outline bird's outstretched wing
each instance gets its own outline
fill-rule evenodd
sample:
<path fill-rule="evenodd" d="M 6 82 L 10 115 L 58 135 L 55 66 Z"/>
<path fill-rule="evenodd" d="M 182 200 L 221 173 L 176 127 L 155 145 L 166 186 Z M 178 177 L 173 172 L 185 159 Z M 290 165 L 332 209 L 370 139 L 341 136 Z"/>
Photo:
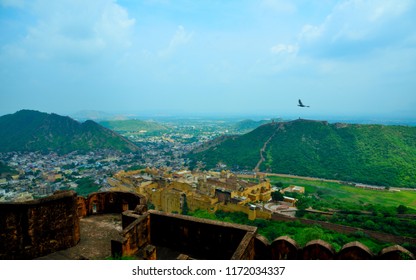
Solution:
<path fill-rule="evenodd" d="M 298 100 L 299 104 L 296 106 L 303 107 L 309 107 L 311 106 L 304 105 L 300 99 Z"/>

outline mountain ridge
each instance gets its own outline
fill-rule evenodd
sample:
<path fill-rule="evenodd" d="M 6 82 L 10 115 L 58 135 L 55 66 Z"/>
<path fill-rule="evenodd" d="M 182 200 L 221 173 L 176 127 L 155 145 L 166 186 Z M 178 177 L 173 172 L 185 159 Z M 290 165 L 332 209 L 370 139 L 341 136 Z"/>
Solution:
<path fill-rule="evenodd" d="M 53 113 L 49 114 L 33 110 L 21 110 L 13 114 L 4 115 L 0 117 L 0 152 L 17 151 L 43 151 L 41 152 L 54 151 L 64 153 L 74 151 L 87 151 L 97 149 L 112 149 L 127 152 L 133 152 L 138 150 L 138 147 L 126 139 L 109 129 L 103 127 L 91 120 L 80 123 L 67 116 L 63 116 Z"/>
<path fill-rule="evenodd" d="M 394 186 L 416 187 L 416 127 L 402 126 L 370 125 L 337 123 L 331 124 L 326 121 L 322 121 L 298 119 L 294 121 L 265 124 L 248 133 L 225 140 L 202 151 L 191 152 L 188 157 L 194 161 L 201 161 L 205 163 L 207 168 L 212 168 L 221 163 L 232 169 L 249 170 L 255 170 L 257 165 L 259 171 L 266 171 L 274 173 L 281 173 L 374 184 Z"/>

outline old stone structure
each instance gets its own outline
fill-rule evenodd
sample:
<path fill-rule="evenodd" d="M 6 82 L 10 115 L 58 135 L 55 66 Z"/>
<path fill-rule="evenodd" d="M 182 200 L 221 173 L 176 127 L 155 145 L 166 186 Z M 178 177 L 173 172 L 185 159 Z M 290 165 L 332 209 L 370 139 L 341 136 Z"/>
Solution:
<path fill-rule="evenodd" d="M 276 238 L 271 244 L 262 236 L 257 234 L 257 228 L 196 218 L 177 214 L 171 214 L 151 210 L 141 214 L 130 211 L 123 212 L 123 224 L 122 241 L 112 241 L 112 256 L 135 256 L 140 259 L 208 259 L 217 260 L 221 259 L 258 260 L 334 260 L 338 259 L 353 260 L 384 259 L 414 259 L 414 255 L 403 247 L 396 245 L 383 249 L 378 255 L 374 254 L 364 245 L 358 242 L 352 242 L 345 245 L 339 252 L 335 252 L 331 245 L 322 240 L 312 240 L 302 248 L 292 239 L 287 236 Z"/>
<path fill-rule="evenodd" d="M 352 234 L 359 231 L 363 232 L 370 237 L 380 241 L 400 244 L 405 243 L 416 244 L 416 238 L 409 237 L 405 236 L 398 236 L 381 232 L 374 231 L 355 227 L 348 226 L 316 220 L 311 220 L 302 218 L 292 217 L 276 213 L 271 214 L 271 219 L 276 221 L 289 222 L 298 221 L 306 225 L 318 225 L 323 228 L 331 230 L 345 234 Z"/>
<path fill-rule="evenodd" d="M 133 212 L 128 211 L 123 213 L 123 226 L 126 226 L 122 233 L 124 238 L 122 242 L 112 240 L 113 256 L 137 255 L 144 259 L 171 258 L 175 259 L 179 257 L 183 258 L 220 260 L 221 259 L 254 259 L 255 250 L 254 244 L 257 228 L 253 227 L 201 219 L 182 215 L 171 214 L 150 210 L 142 215 L 137 215 Z M 131 221 L 130 225 L 127 221 Z"/>
<path fill-rule="evenodd" d="M 87 198 L 77 197 L 76 193 L 72 191 L 66 191 L 62 192 L 57 192 L 53 195 L 42 199 L 19 203 L 0 203 L 0 259 L 31 259 L 46 255 L 50 253 L 74 246 L 80 241 L 80 235 L 79 218 L 94 214 L 113 213 L 121 213 L 126 210 L 131 210 L 136 209 L 138 205 L 146 204 L 145 198 L 137 194 L 122 192 L 112 192 L 92 193 Z"/>
<path fill-rule="evenodd" d="M 132 210 L 136 208 L 136 206 L 141 204 L 146 205 L 146 201 L 145 197 L 138 194 L 131 193 L 127 192 L 97 192 L 89 194 L 87 198 L 81 197 L 77 197 L 77 202 L 78 216 L 83 217 L 88 216 L 94 214 L 117 213 L 121 213 L 127 210 Z"/>
<path fill-rule="evenodd" d="M 375 259 L 414 259 L 414 255 L 399 245 L 389 247 L 376 254 L 359 242 L 346 243 L 338 253 L 329 244 L 321 240 L 313 240 L 302 248 L 288 236 L 278 237 L 270 243 L 262 236 L 257 234 L 257 227 L 220 222 L 146 209 L 146 201 L 143 196 L 126 192 L 104 192 L 91 194 L 86 198 L 77 197 L 76 193 L 68 191 L 56 193 L 50 197 L 23 203 L 0 203 L 0 259 L 31 259 L 76 245 L 80 239 L 79 219 L 89 215 L 109 213 L 122 213 L 122 231 L 120 239 L 111 241 L 112 255 L 117 256 L 134 256 L 140 259 L 237 259 L 241 260 L 262 259 L 345 259 L 352 260 Z"/>
<path fill-rule="evenodd" d="M 121 171 L 114 176 L 113 180 L 108 181 L 115 190 L 132 190 L 147 197 L 154 206 L 156 210 L 172 213 L 182 213 L 182 209 L 185 196 L 190 211 L 201 209 L 213 211 L 220 210 L 231 211 L 235 208 L 247 213 L 251 219 L 258 217 L 264 218 L 259 213 L 249 212 L 248 203 L 267 202 L 271 197 L 271 186 L 269 181 L 265 179 L 261 179 L 259 183 L 255 183 L 240 179 L 230 172 L 224 172 L 192 173 L 189 171 L 185 171 L 174 173 L 166 173 L 160 174 L 161 170 L 154 170 L 148 169 L 125 172 Z"/>
<path fill-rule="evenodd" d="M 77 195 L 73 192 L 60 192 L 49 197 L 22 203 L 0 203 L 0 259 L 30 259 L 44 255 L 76 245 L 80 239 L 79 219 L 77 213 Z"/>
<path fill-rule="evenodd" d="M 276 238 L 273 242 L 270 247 L 271 255 L 273 259 L 279 259 L 283 260 L 288 259 L 296 259 L 300 257 L 298 255 L 300 251 L 300 248 L 294 240 L 287 236 L 281 236 L 283 237 Z"/>
<path fill-rule="evenodd" d="M 379 259 L 390 260 L 399 260 L 414 259 L 414 255 L 403 247 L 396 245 L 385 248 L 377 254 L 375 254 L 364 245 L 361 243 L 356 241 L 345 244 L 339 252 L 335 252 L 330 244 L 322 240 L 312 240 L 303 248 L 297 245 L 297 244 L 294 240 L 287 236 L 278 237 L 269 244 L 267 240 L 261 235 L 257 235 L 255 242 L 255 259 L 264 260 L 264 259 L 283 260 L 366 260 L 375 260 Z"/>
<path fill-rule="evenodd" d="M 338 254 L 338 259 L 345 260 L 357 260 L 355 259 L 364 260 L 370 260 L 374 258 L 374 254 L 365 246 L 359 242 L 355 241 L 356 242 L 351 242 L 344 245 Z"/>

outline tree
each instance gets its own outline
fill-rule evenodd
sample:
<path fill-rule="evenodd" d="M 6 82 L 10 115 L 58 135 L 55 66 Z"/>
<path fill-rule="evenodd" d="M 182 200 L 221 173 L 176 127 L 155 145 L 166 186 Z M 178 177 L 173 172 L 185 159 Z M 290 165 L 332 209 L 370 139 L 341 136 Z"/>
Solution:
<path fill-rule="evenodd" d="M 298 243 L 299 245 L 304 246 L 310 241 L 313 240 L 320 239 L 324 239 L 325 234 L 323 229 L 321 227 L 317 226 L 311 226 L 313 227 L 304 228 L 297 231 L 294 237 L 294 238 Z"/>
<path fill-rule="evenodd" d="M 399 205 L 397 208 L 397 213 L 400 214 L 404 214 L 406 213 L 408 209 L 407 207 L 403 205 Z"/>
<path fill-rule="evenodd" d="M 272 199 L 275 201 L 283 201 L 284 197 L 283 194 L 280 193 L 280 191 L 274 191 L 276 192 L 272 192 L 271 195 Z"/>
<path fill-rule="evenodd" d="M 304 196 L 303 196 L 301 197 L 300 197 L 296 203 L 296 207 L 300 210 L 304 210 L 309 207 L 310 207 L 311 202 L 310 199 Z"/>
<path fill-rule="evenodd" d="M 284 186 L 282 182 L 278 182 L 274 185 L 276 185 L 276 187 L 280 188 L 284 188 L 282 187 Z"/>
<path fill-rule="evenodd" d="M 186 195 L 184 193 L 183 197 L 182 210 L 181 208 L 182 212 L 181 210 L 182 214 L 181 212 L 182 215 L 187 215 L 189 211 L 189 207 L 188 207 Z"/>

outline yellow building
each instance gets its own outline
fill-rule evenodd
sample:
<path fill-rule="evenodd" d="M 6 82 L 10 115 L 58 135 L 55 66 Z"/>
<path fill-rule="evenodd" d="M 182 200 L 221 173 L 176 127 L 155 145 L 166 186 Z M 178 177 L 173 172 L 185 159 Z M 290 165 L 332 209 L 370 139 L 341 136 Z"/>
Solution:
<path fill-rule="evenodd" d="M 174 173 L 167 176 L 163 171 L 152 169 L 138 171 L 120 172 L 107 181 L 116 189 L 123 190 L 129 189 L 147 197 L 150 203 L 158 210 L 170 213 L 183 213 L 185 201 L 189 211 L 194 211 L 200 209 L 211 211 L 215 211 L 219 209 L 226 209 L 238 211 L 249 207 L 247 203 L 254 202 L 266 202 L 270 200 L 271 196 L 271 186 L 269 180 L 263 180 L 259 183 L 254 183 L 239 179 L 233 174 L 229 172 L 213 173 L 193 173 L 186 171 Z"/>
<path fill-rule="evenodd" d="M 240 192 L 239 191 L 237 195 L 247 197 L 249 198 L 251 202 L 261 201 L 266 202 L 270 200 L 271 196 L 271 186 L 269 181 L 264 181 L 260 183 L 249 187 L 248 187 L 244 190 Z"/>
<path fill-rule="evenodd" d="M 208 184 L 215 190 L 215 194 L 219 199 L 220 202 L 228 203 L 232 203 L 244 205 L 250 202 L 258 202 L 262 201 L 266 202 L 270 200 L 271 196 L 271 186 L 269 181 L 265 180 L 258 184 L 252 182 L 248 182 L 243 180 L 239 180 L 234 177 L 230 178 L 224 179 L 209 179 L 206 184 Z"/>

